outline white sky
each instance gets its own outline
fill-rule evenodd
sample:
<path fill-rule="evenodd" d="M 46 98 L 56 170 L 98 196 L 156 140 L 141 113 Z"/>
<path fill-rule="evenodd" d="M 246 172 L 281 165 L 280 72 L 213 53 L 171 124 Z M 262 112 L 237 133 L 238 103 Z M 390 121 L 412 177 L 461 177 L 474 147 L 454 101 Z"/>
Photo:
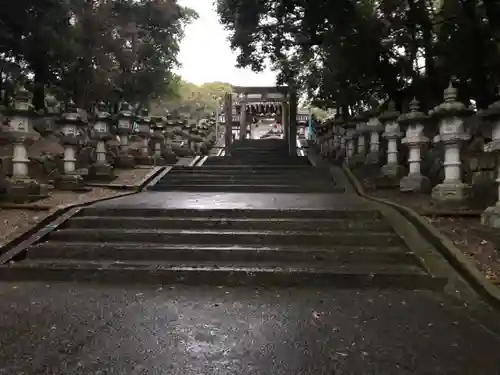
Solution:
<path fill-rule="evenodd" d="M 181 44 L 179 59 L 182 66 L 175 72 L 181 75 L 183 79 L 198 85 L 209 82 L 219 81 L 238 86 L 274 86 L 276 82 L 276 74 L 268 69 L 261 73 L 255 73 L 248 69 L 236 69 L 236 54 L 231 51 L 227 33 L 219 22 L 215 7 L 212 3 L 213 0 L 179 0 L 179 5 L 190 7 L 198 12 L 199 18 L 186 28 L 185 37 Z"/>

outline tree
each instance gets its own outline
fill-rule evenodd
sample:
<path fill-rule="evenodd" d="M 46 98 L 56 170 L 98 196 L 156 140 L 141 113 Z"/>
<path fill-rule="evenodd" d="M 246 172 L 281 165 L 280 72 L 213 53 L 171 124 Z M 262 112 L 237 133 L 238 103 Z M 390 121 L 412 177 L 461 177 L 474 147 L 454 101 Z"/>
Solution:
<path fill-rule="evenodd" d="M 485 107 L 494 97 L 494 85 L 500 81 L 500 72 L 495 68 L 500 62 L 498 33 L 499 29 L 499 3 L 492 1 L 470 0 L 443 0 L 438 12 L 431 0 L 345 0 L 327 1 L 283 0 L 279 2 L 268 0 L 218 0 L 218 11 L 222 22 L 231 33 L 231 46 L 239 52 L 238 62 L 240 66 L 261 70 L 266 60 L 281 72 L 279 80 L 308 92 L 311 99 L 325 107 L 334 106 L 344 108 L 343 112 L 348 113 L 373 103 L 381 103 L 390 98 L 396 100 L 401 107 L 414 96 L 422 98 L 426 107 L 435 106 L 442 98 L 442 90 L 451 76 L 456 77 L 464 100 L 475 99 L 479 107 Z"/>
<path fill-rule="evenodd" d="M 35 91 L 35 105 L 39 108 L 43 107 L 44 92 L 47 87 L 65 101 L 72 97 L 80 107 L 90 109 L 94 103 L 103 100 L 111 101 L 126 100 L 140 108 L 152 99 L 167 94 L 170 84 L 175 84 L 172 70 L 177 64 L 177 56 L 185 25 L 198 16 L 190 9 L 179 6 L 176 1 L 158 0 L 46 0 L 35 1 L 21 0 L 0 9 L 0 33 L 0 64 L 2 83 L 23 77 L 32 83 Z"/>

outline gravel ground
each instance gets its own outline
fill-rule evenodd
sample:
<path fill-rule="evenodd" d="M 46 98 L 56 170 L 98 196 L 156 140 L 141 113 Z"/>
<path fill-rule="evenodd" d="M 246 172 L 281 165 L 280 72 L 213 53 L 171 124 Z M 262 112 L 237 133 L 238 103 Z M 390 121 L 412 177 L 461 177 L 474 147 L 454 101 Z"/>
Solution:
<path fill-rule="evenodd" d="M 74 204 L 90 203 L 98 199 L 113 197 L 117 197 L 127 193 L 117 191 L 104 188 L 92 188 L 90 192 L 79 193 L 64 191 L 53 191 L 50 197 L 38 201 L 34 204 L 42 206 L 49 206 L 51 210 L 38 211 L 19 209 L 0 209 L 0 247 L 4 245 L 25 232 L 62 206 Z M 118 183 L 134 185 L 138 185 L 143 178 L 150 172 L 150 168 L 141 170 L 119 171 Z"/>
<path fill-rule="evenodd" d="M 110 183 L 115 184 L 129 185 L 138 186 L 140 183 L 155 167 L 148 168 L 144 168 L 127 170 L 115 170 L 117 178 Z"/>
<path fill-rule="evenodd" d="M 377 190 L 371 180 L 363 177 L 359 170 L 353 173 L 362 184 L 366 193 L 375 197 L 391 201 L 410 208 L 427 218 L 439 231 L 455 244 L 455 246 L 463 252 L 489 280 L 500 286 L 500 238 L 498 231 L 480 224 L 480 218 L 476 216 L 460 216 L 461 213 L 480 212 L 484 209 L 478 206 L 466 205 L 445 210 L 433 203 L 429 194 L 413 194 L 401 193 L 398 189 L 388 190 Z M 456 216 L 445 216 L 439 215 L 440 211 L 456 212 Z M 431 216 L 431 212 L 436 214 Z"/>

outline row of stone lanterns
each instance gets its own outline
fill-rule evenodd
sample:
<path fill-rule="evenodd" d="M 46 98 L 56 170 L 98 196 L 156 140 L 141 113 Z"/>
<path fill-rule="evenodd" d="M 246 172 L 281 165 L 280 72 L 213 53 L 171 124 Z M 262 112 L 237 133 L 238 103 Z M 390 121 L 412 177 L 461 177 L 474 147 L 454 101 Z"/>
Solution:
<path fill-rule="evenodd" d="M 343 123 L 338 116 L 333 123 L 333 137 L 337 139 L 332 143 L 339 146 L 327 147 L 330 153 L 343 153 L 350 164 L 378 164 L 380 156 L 380 135 L 387 141 L 386 156 L 385 164 L 381 168 L 381 175 L 388 180 L 396 182 L 402 191 L 426 191 L 431 187 L 428 178 L 422 175 L 420 171 L 421 151 L 423 146 L 428 143 L 429 139 L 423 132 L 432 119 L 438 123 L 438 134 L 434 137 L 433 142 L 443 144 L 445 152 L 444 163 L 445 176 L 444 181 L 433 189 L 432 195 L 436 200 L 445 201 L 462 201 L 470 195 L 470 187 L 462 182 L 461 175 L 460 147 L 462 142 L 470 138 L 464 127 L 464 119 L 474 112 L 457 100 L 457 90 L 451 85 L 444 91 L 444 102 L 436 107 L 427 115 L 419 111 L 419 102 L 415 99 L 410 104 L 410 109 L 408 113 L 402 114 L 396 110 L 394 103 L 390 103 L 388 109 L 379 116 L 369 112 L 357 116 L 347 123 Z M 408 159 L 409 169 L 408 175 L 401 179 L 404 170 L 399 163 L 399 151 L 398 146 L 400 142 L 408 147 L 409 155 Z M 366 145 L 366 135 L 369 135 L 370 142 L 368 151 Z M 344 141 L 346 145 L 345 150 L 340 146 Z M 341 136 L 341 131 L 346 133 Z"/>
<path fill-rule="evenodd" d="M 401 192 L 427 192 L 431 188 L 429 178 L 421 174 L 421 158 L 424 147 L 431 142 L 444 148 L 444 180 L 432 189 L 432 199 L 442 202 L 463 202 L 471 196 L 471 187 L 462 180 L 461 145 L 472 137 L 465 125 L 465 120 L 475 111 L 457 100 L 457 90 L 450 84 L 444 91 L 444 101 L 426 114 L 420 111 L 419 103 L 415 98 L 410 104 L 409 112 L 402 114 L 396 111 L 394 104 L 389 104 L 389 109 L 377 117 L 374 113 L 356 117 L 346 123 L 338 116 L 332 123 L 332 132 L 327 134 L 326 129 L 319 133 L 317 140 L 327 156 L 346 157 L 349 163 L 378 164 L 380 155 L 380 135 L 387 141 L 386 160 L 380 171 L 382 176 L 398 181 Z M 484 151 L 496 153 L 500 157 L 500 100 L 491 105 L 488 109 L 478 113 L 491 128 L 492 141 L 485 145 Z M 498 194 L 498 201 L 495 206 L 489 208 L 482 214 L 482 222 L 493 227 L 500 227 L 500 160 L 497 174 Z M 408 148 L 408 175 L 402 176 L 403 169 L 398 160 L 398 147 L 399 141 Z M 429 124 L 437 123 L 437 134 L 431 137 Z M 366 151 L 365 136 L 369 134 L 370 144 L 369 154 L 365 155 Z"/>
<path fill-rule="evenodd" d="M 43 117 L 51 120 L 58 129 L 61 136 L 55 140 L 62 145 L 63 151 L 62 169 L 60 174 L 56 174 L 55 183 L 56 188 L 76 190 L 84 189 L 84 177 L 99 180 L 114 180 L 113 168 L 108 160 L 107 143 L 114 138 L 112 128 L 116 125 L 116 133 L 120 138 L 119 154 L 115 160 L 118 167 L 131 168 L 137 163 L 151 165 L 163 165 L 177 160 L 171 148 L 172 127 L 167 126 L 166 118 L 149 118 L 147 111 L 143 111 L 139 117 L 135 116 L 130 105 L 123 103 L 117 116 L 113 116 L 108 112 L 104 103 L 98 103 L 93 119 L 94 124 L 90 125 L 86 116 L 70 101 L 62 114 L 54 98 L 48 97 L 46 101 L 48 113 L 43 115 L 36 113 L 31 103 L 32 94 L 23 87 L 16 92 L 12 105 L 3 112 L 7 120 L 6 125 L 0 132 L 0 136 L 13 145 L 12 172 L 2 171 L 11 177 L 2 179 L 0 187 L 9 200 L 22 201 L 41 198 L 48 195 L 49 188 L 30 177 L 29 168 L 28 147 L 41 136 L 33 128 L 34 120 Z M 87 169 L 77 169 L 77 156 L 88 129 L 92 129 L 91 138 L 95 143 L 96 161 Z M 130 138 L 134 131 L 134 124 L 137 120 L 139 127 L 138 135 L 143 139 L 139 157 L 134 158 L 128 147 Z M 153 155 L 149 155 L 149 141 L 153 143 Z M 163 148 L 166 140 L 166 154 Z M 164 155 L 171 159 L 165 161 Z"/>

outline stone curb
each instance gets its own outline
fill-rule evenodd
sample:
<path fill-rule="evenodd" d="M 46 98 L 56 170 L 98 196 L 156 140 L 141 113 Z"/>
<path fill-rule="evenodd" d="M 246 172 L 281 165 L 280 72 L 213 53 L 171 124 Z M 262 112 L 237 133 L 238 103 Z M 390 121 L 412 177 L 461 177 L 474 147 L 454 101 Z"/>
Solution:
<path fill-rule="evenodd" d="M 135 191 L 122 193 L 110 197 L 91 199 L 83 202 L 73 203 L 51 207 L 56 210 L 50 214 L 43 220 L 1 247 L 0 248 L 0 264 L 3 264 L 10 259 L 14 257 L 33 243 L 39 240 L 50 232 L 58 227 L 77 213 L 84 207 L 93 203 L 102 202 L 113 199 L 136 194 L 142 191 L 153 178 L 170 168 L 158 167 L 154 174 L 148 174 L 148 178 L 143 180 L 142 185 L 138 186 Z"/>
<path fill-rule="evenodd" d="M 110 184 L 102 183 L 94 183 L 90 182 L 85 184 L 85 186 L 106 188 L 114 190 L 137 190 L 141 188 L 145 183 L 145 182 L 150 180 L 152 176 L 157 174 L 160 169 L 161 171 L 163 167 L 153 167 L 149 173 L 145 176 L 137 183 L 132 185 L 128 184 L 124 184 L 108 183 Z M 145 168 L 135 168 L 138 169 L 147 169 Z"/>
<path fill-rule="evenodd" d="M 463 253 L 460 249 L 459 249 L 447 238 L 421 216 L 411 209 L 405 206 L 384 199 L 373 197 L 365 193 L 363 187 L 347 166 L 343 165 L 342 168 L 353 185 L 357 193 L 364 198 L 382 204 L 395 208 L 399 212 L 422 233 L 423 237 L 429 241 L 459 273 L 470 285 L 476 292 L 482 296 L 492 305 L 497 308 L 500 308 L 500 289 L 488 280 Z"/>

